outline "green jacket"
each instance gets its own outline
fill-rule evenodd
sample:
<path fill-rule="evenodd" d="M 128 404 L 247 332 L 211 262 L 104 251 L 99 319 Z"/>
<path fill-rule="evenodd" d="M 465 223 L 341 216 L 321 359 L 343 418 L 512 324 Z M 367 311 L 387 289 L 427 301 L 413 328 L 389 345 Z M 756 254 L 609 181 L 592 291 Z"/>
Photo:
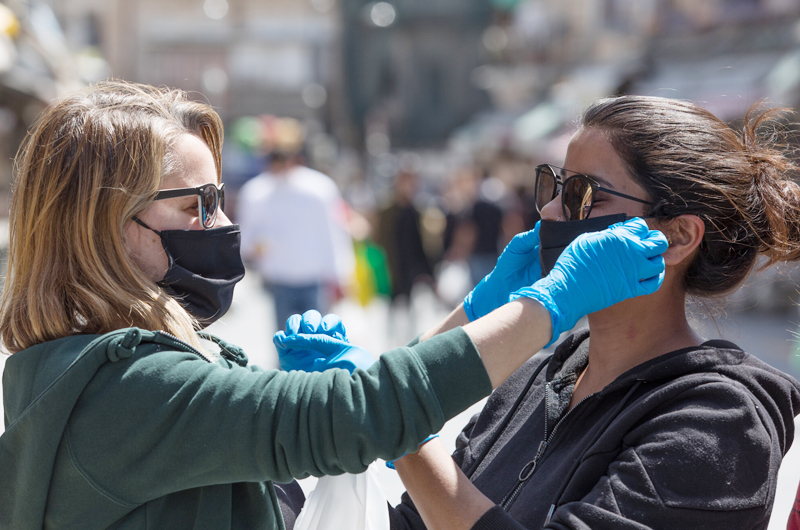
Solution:
<path fill-rule="evenodd" d="M 295 478 L 364 471 L 375 458 L 392 459 L 415 449 L 418 443 L 462 410 L 490 393 L 491 385 L 474 344 L 460 327 L 420 344 L 387 352 L 368 370 L 347 371 L 335 369 L 320 373 L 286 372 L 247 367 L 244 352 L 217 339 L 224 359 L 214 362 L 167 334 L 130 328 L 100 336 L 74 336 L 40 344 L 8 358 L 3 379 L 6 430 L 0 438 L 0 529 L 66 528 L 95 529 L 284 529 L 272 481 L 288 482 Z"/>

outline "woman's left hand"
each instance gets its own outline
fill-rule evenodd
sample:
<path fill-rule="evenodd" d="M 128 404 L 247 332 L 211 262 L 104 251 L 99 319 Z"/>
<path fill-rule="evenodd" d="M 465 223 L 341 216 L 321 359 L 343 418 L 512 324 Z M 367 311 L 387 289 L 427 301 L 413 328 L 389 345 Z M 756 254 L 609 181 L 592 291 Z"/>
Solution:
<path fill-rule="evenodd" d="M 516 235 L 508 244 L 499 258 L 495 267 L 464 299 L 463 306 L 469 320 L 473 321 L 491 312 L 509 301 L 509 295 L 520 289 L 531 285 L 541 278 L 541 269 L 539 257 L 539 221 L 533 229 Z"/>
<path fill-rule="evenodd" d="M 357 368 L 368 369 L 375 361 L 374 357 L 365 349 L 349 344 L 344 326 L 340 318 L 334 314 L 328 314 L 323 318 L 317 310 L 311 310 L 301 315 L 294 314 L 287 320 L 286 331 L 279 331 L 274 335 L 273 342 L 278 352 L 281 369 L 285 371 L 296 370 L 310 372 L 338 368 L 346 369 L 351 373 Z"/>
<path fill-rule="evenodd" d="M 633 297 L 652 294 L 660 288 L 665 276 L 665 263 L 662 255 L 668 248 L 667 238 L 659 230 L 651 230 L 642 218 L 634 218 L 597 232 L 584 233 L 573 241 L 563 252 L 549 275 L 530 286 L 520 289 L 511 295 L 511 300 L 527 296 L 538 301 L 551 313 L 553 337 L 548 345 L 552 344 L 562 332 L 569 330 L 584 316 Z"/>

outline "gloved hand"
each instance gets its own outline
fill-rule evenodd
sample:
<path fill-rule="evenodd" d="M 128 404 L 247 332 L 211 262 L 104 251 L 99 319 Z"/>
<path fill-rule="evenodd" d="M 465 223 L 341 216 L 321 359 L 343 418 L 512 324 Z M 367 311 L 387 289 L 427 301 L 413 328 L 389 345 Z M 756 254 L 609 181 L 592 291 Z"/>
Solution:
<path fill-rule="evenodd" d="M 482 317 L 508 302 L 510 294 L 521 288 L 529 286 L 541 278 L 541 268 L 539 260 L 539 221 L 532 230 L 516 235 L 508 244 L 499 258 L 493 271 L 480 281 L 464 300 L 463 307 L 470 321 Z"/>
<path fill-rule="evenodd" d="M 345 368 L 351 373 L 357 368 L 369 368 L 375 361 L 372 355 L 365 349 L 349 344 L 341 319 L 336 315 L 330 314 L 322 318 L 319 312 L 311 310 L 301 315 L 293 315 L 287 320 L 286 331 L 278 331 L 273 338 L 273 342 L 278 352 L 281 369 L 285 371 L 296 370 L 309 372 L 314 371 L 322 371 L 332 368 Z"/>
<path fill-rule="evenodd" d="M 544 278 L 527 287 L 518 290 L 510 296 L 510 300 L 526 297 L 538 300 L 551 313 L 553 337 L 548 346 L 557 340 L 561 333 L 571 329 L 581 317 L 600 310 L 632 297 L 650 294 L 658 290 L 664 279 L 665 263 L 661 254 L 668 249 L 667 239 L 660 231 L 650 230 L 644 220 L 636 218 L 612 226 L 605 230 L 583 234 L 574 240 L 560 256 L 553 270 Z"/>

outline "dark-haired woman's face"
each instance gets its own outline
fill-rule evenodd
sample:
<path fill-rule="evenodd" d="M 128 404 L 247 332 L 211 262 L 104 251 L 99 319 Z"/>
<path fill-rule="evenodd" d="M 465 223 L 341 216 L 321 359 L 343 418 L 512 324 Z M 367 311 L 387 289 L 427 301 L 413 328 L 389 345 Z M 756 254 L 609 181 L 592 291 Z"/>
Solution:
<path fill-rule="evenodd" d="M 593 177 L 601 187 L 607 188 L 627 195 L 645 200 L 650 200 L 646 192 L 629 175 L 623 160 L 615 151 L 610 141 L 601 129 L 581 128 L 571 138 L 563 167 L 570 171 Z M 632 200 L 599 191 L 595 195 L 589 218 L 624 213 L 630 217 L 646 215 L 645 209 L 647 206 Z M 542 208 L 542 218 L 551 221 L 564 220 L 560 195 Z M 564 178 L 574 173 L 568 173 Z"/>

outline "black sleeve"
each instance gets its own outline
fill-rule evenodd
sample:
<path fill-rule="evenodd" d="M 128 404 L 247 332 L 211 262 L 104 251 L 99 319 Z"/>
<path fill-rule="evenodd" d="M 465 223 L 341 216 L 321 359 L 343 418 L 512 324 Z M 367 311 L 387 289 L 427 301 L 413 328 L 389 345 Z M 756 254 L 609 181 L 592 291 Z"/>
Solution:
<path fill-rule="evenodd" d="M 452 455 L 453 458 L 457 465 L 463 470 L 464 468 L 463 464 L 465 452 L 468 448 L 472 432 L 481 414 L 477 413 L 471 417 L 471 418 L 456 438 L 456 448 Z"/>
<path fill-rule="evenodd" d="M 425 530 L 426 527 L 413 502 L 407 492 L 403 492 L 401 499 L 401 503 L 394 508 L 390 505 L 388 506 L 390 523 L 390 530 Z"/>
<path fill-rule="evenodd" d="M 423 522 L 407 493 L 403 493 L 402 502 L 395 510 L 389 505 L 390 525 L 390 530 L 424 530 L 426 527 Z M 475 524 L 471 530 L 528 530 L 512 518 L 503 508 L 498 505 L 486 512 Z"/>
<path fill-rule="evenodd" d="M 286 530 L 293 530 L 296 519 L 304 505 L 305 497 L 302 488 L 295 480 L 290 483 L 286 484 L 273 483 L 276 495 L 285 524 Z"/>
<path fill-rule="evenodd" d="M 500 506 L 496 505 L 482 516 L 475 524 L 471 530 L 527 530 L 525 527 L 516 521 Z"/>

